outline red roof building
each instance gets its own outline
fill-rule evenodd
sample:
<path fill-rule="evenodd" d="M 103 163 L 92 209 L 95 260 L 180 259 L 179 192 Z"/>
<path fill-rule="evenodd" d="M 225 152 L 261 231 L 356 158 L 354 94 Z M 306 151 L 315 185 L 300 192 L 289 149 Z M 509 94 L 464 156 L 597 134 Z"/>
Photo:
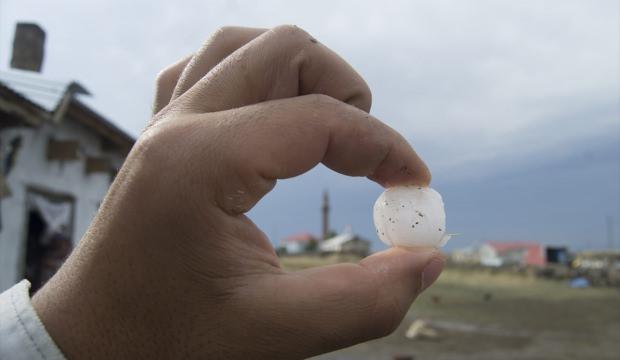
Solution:
<path fill-rule="evenodd" d="M 544 266 L 546 262 L 545 257 L 545 247 L 539 243 L 531 241 L 511 241 L 507 242 L 493 241 L 488 241 L 480 248 L 480 260 L 481 264 L 489 266 L 515 265 L 530 266 Z"/>
<path fill-rule="evenodd" d="M 280 248 L 284 249 L 286 254 L 301 254 L 306 252 L 312 248 L 312 243 L 317 243 L 317 240 L 315 236 L 308 232 L 301 232 L 289 236 L 281 240 L 280 244 Z"/>
<path fill-rule="evenodd" d="M 307 232 L 302 232 L 294 234 L 293 234 L 281 240 L 282 245 L 289 243 L 307 243 L 311 241 L 317 239 L 311 233 Z"/>

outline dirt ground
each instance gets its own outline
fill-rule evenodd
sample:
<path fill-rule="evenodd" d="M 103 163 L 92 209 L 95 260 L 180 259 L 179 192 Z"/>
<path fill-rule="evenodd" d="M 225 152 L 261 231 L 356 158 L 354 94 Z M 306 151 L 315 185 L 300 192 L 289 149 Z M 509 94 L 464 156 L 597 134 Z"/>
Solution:
<path fill-rule="evenodd" d="M 395 333 L 387 337 L 314 358 L 315 360 L 394 359 L 397 355 L 417 360 L 428 359 L 599 359 L 620 359 L 620 289 L 604 288 L 572 289 L 562 282 L 547 281 L 515 275 L 485 273 L 447 269 L 436 284 L 419 297 Z M 412 321 L 422 319 L 439 334 L 433 339 L 407 339 L 405 334 Z M 283 259 L 283 265 L 291 270 L 336 261 L 332 259 L 317 260 L 316 259 Z"/>

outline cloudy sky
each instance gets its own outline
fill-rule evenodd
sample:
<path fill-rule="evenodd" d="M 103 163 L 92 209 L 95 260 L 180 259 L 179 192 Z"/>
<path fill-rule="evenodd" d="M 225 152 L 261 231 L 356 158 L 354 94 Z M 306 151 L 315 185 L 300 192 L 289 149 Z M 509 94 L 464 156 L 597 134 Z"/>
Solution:
<path fill-rule="evenodd" d="M 620 247 L 620 2 L 615 0 L 447 1 L 191 1 L 175 2 L 159 0 L 90 2 L 73 0 L 0 0 L 0 70 L 7 70 L 14 26 L 17 21 L 36 21 L 48 32 L 44 75 L 51 79 L 76 79 L 95 94 L 88 102 L 130 133 L 138 135 L 149 115 L 155 75 L 162 67 L 196 50 L 211 32 L 224 25 L 269 27 L 284 23 L 298 24 L 349 61 L 368 82 L 373 92 L 373 114 L 401 132 L 428 162 L 434 176 L 434 185 L 444 196 L 448 213 L 448 229 L 462 234 L 449 245 L 456 248 L 484 240 L 534 240 L 554 244 L 568 244 L 575 248 L 600 247 L 607 245 L 606 217 L 613 217 L 616 247 Z M 376 242 L 370 208 L 382 189 L 365 179 L 342 177 L 320 166 L 304 176 L 282 182 L 250 215 L 274 241 L 296 231 L 320 232 L 320 191 L 329 189 L 332 200 L 332 223 L 336 231 L 351 223 L 353 229 Z"/>

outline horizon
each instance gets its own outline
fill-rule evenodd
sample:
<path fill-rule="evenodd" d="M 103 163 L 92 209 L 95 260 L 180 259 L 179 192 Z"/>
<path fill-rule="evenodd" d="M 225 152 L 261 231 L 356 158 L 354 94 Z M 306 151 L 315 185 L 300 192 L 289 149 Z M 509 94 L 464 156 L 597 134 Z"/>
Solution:
<path fill-rule="evenodd" d="M 271 26 L 281 23 L 296 23 L 347 60 L 367 81 L 374 95 L 372 114 L 402 133 L 433 171 L 433 186 L 444 196 L 448 231 L 462 234 L 449 241 L 446 251 L 491 239 L 526 239 L 554 245 L 565 244 L 572 250 L 607 248 L 606 218 L 611 216 L 614 248 L 620 248 L 620 37 L 618 26 L 619 2 L 611 1 L 588 3 L 573 1 L 525 2 L 517 4 L 509 2 L 397 2 L 381 7 L 369 1 L 333 4 L 327 13 L 320 11 L 324 6 L 273 1 L 243 6 L 235 2 L 194 2 L 191 6 L 155 1 L 126 4 L 115 0 L 97 7 L 73 0 L 42 4 L 33 0 L 0 3 L 0 71 L 7 71 L 14 27 L 17 21 L 35 21 L 47 31 L 46 54 L 42 76 L 51 79 L 70 79 L 78 81 L 95 94 L 81 100 L 136 137 L 148 119 L 155 76 L 160 69 L 200 47 L 209 34 L 222 25 Z M 382 189 L 368 180 L 339 176 L 321 165 L 300 177 L 284 180 L 248 214 L 275 244 L 291 232 L 306 231 L 319 234 L 321 195 L 324 188 L 330 192 L 332 229 L 339 232 L 346 225 L 372 241 L 374 251 L 381 247 L 372 222 L 372 206 Z M 105 26 L 109 18 L 119 19 L 113 28 Z"/>

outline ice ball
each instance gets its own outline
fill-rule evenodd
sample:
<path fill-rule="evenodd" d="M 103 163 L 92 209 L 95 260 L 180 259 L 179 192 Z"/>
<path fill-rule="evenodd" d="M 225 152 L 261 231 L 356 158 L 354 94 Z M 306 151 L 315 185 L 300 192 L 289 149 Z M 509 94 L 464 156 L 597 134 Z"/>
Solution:
<path fill-rule="evenodd" d="M 446 234 L 446 219 L 442 197 L 439 193 L 430 187 L 408 186 L 397 186 L 385 190 L 375 202 L 373 214 L 375 226 L 379 237 L 384 243 L 391 246 L 418 247 L 426 246 L 435 247 L 441 247 L 450 239 L 450 235 Z"/>

